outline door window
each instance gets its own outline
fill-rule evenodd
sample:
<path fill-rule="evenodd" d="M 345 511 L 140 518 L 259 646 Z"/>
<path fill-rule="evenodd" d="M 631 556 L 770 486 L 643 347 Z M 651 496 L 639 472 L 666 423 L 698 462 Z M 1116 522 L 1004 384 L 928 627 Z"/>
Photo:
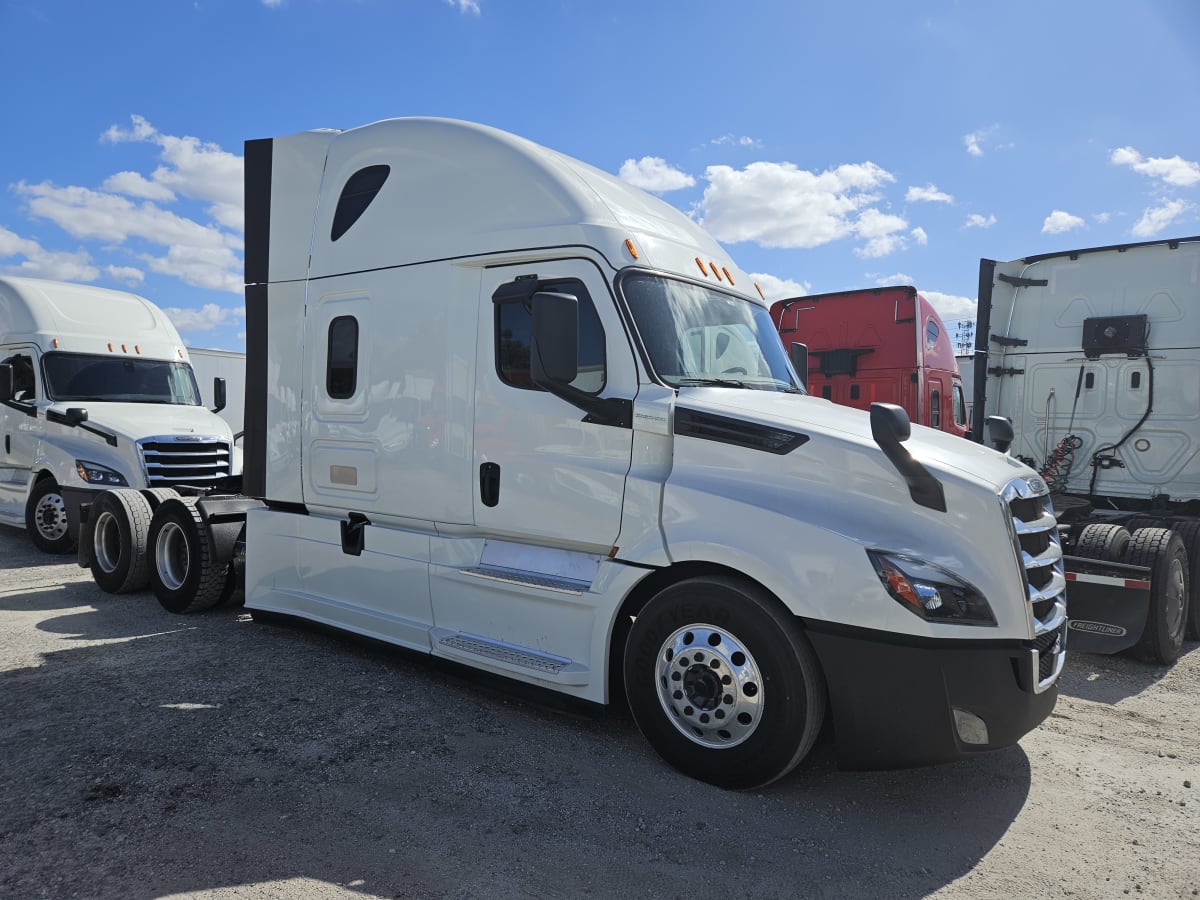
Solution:
<path fill-rule="evenodd" d="M 939 389 L 931 392 L 930 408 L 931 406 L 930 426 L 936 429 L 940 428 L 941 411 L 940 402 L 941 397 Z"/>
<path fill-rule="evenodd" d="M 23 354 L 16 354 L 7 358 L 3 362 L 12 366 L 13 370 L 13 400 L 20 402 L 33 402 L 36 398 L 36 390 L 33 360 L 31 356 Z"/>
<path fill-rule="evenodd" d="M 576 278 L 560 281 L 540 283 L 539 290 L 573 295 L 578 299 L 579 316 L 578 376 L 570 385 L 588 394 L 597 394 L 604 388 L 606 381 L 606 354 L 604 330 L 586 287 Z M 499 377 L 505 383 L 516 387 L 538 390 L 533 383 L 530 370 L 531 310 L 522 299 L 496 303 L 495 322 L 495 355 Z"/>

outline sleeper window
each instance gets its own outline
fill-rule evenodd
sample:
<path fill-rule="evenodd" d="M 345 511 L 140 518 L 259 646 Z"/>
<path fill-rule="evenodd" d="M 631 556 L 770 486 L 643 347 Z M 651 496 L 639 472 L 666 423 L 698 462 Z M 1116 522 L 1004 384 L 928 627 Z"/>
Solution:
<path fill-rule="evenodd" d="M 355 394 L 357 382 L 358 343 L 358 322 L 353 316 L 341 316 L 332 320 L 329 326 L 327 365 L 327 392 L 332 399 L 348 399 Z"/>
<path fill-rule="evenodd" d="M 574 295 L 578 300 L 579 322 L 578 375 L 571 385 L 579 390 L 591 394 L 599 394 L 606 382 L 606 353 L 604 332 L 591 298 L 582 282 L 573 279 L 559 282 L 546 282 L 539 285 L 539 290 Z M 504 383 L 523 388 L 534 388 L 530 372 L 531 310 L 520 300 L 498 302 L 495 307 L 496 344 L 495 349 L 498 375 Z"/>

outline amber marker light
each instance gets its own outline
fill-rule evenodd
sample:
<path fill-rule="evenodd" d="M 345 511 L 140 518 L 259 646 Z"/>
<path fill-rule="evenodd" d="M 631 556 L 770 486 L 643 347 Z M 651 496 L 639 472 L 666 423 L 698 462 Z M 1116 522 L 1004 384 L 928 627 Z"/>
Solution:
<path fill-rule="evenodd" d="M 626 248 L 634 260 L 638 260 L 639 256 L 638 252 L 631 238 L 627 238 L 624 243 Z"/>
<path fill-rule="evenodd" d="M 107 345 L 109 351 L 112 352 L 114 348 L 112 343 L 110 341 Z"/>
<path fill-rule="evenodd" d="M 53 338 L 52 341 L 52 346 L 56 349 L 60 348 L 59 347 L 59 341 L 57 338 Z"/>
<path fill-rule="evenodd" d="M 765 300 L 765 295 L 757 282 L 753 284 L 755 288 L 759 294 L 761 299 Z"/>
<path fill-rule="evenodd" d="M 720 272 L 715 262 L 710 261 L 709 265 L 714 275 L 720 282 L 722 279 Z"/>
<path fill-rule="evenodd" d="M 127 353 L 127 348 L 125 344 L 121 344 L 121 348 L 123 353 Z"/>
<path fill-rule="evenodd" d="M 708 275 L 708 271 L 703 261 L 698 257 L 696 257 L 695 260 L 701 272 L 707 277 Z"/>
<path fill-rule="evenodd" d="M 140 355 L 140 345 L 135 345 L 135 353 Z"/>
<path fill-rule="evenodd" d="M 723 267 L 722 270 L 726 278 L 730 285 L 734 285 L 735 284 L 734 280 L 727 267 Z"/>

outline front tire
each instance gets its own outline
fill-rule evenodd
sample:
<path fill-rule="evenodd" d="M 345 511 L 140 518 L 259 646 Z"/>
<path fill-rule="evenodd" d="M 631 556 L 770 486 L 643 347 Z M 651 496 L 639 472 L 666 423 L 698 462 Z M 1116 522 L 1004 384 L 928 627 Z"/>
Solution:
<path fill-rule="evenodd" d="M 35 546 L 44 553 L 59 555 L 70 553 L 76 549 L 76 542 L 70 532 L 68 512 L 60 487 L 53 478 L 46 477 L 36 483 L 26 505 L 26 527 Z"/>
<path fill-rule="evenodd" d="M 190 613 L 210 609 L 220 603 L 228 575 L 229 564 L 218 564 L 210 530 L 196 506 L 197 500 L 194 496 L 164 499 L 153 514 L 148 537 L 148 545 L 152 560 L 150 571 L 150 585 L 157 599 L 166 610 L 173 613 Z"/>
<path fill-rule="evenodd" d="M 152 515 L 151 507 L 142 494 L 135 490 L 123 489 L 106 491 L 99 494 L 92 504 L 90 518 L 92 525 L 92 548 L 90 570 L 97 585 L 107 593 L 120 594 L 140 590 L 147 585 L 149 576 L 147 554 L 148 532 Z"/>
<path fill-rule="evenodd" d="M 639 612 L 631 628 L 626 648 L 624 671 L 626 692 L 631 713 L 645 737 L 664 760 L 684 774 L 724 788 L 752 790 L 785 776 L 804 758 L 816 740 L 825 714 L 825 688 L 818 661 L 794 618 L 757 587 L 729 577 L 692 578 L 664 589 Z"/>

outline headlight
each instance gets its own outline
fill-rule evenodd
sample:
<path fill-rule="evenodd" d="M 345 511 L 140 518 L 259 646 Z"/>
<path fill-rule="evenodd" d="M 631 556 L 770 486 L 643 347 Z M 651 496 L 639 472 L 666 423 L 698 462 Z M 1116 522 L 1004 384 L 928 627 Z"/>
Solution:
<path fill-rule="evenodd" d="M 76 460 L 76 470 L 82 480 L 90 484 L 97 484 L 109 486 L 128 486 L 125 477 L 118 472 L 108 467 L 84 460 Z"/>
<path fill-rule="evenodd" d="M 895 600 L 911 612 L 930 622 L 983 626 L 996 626 L 996 619 L 985 598 L 971 585 L 952 573 L 934 564 L 900 555 L 868 550 L 868 554 L 884 587 Z"/>

